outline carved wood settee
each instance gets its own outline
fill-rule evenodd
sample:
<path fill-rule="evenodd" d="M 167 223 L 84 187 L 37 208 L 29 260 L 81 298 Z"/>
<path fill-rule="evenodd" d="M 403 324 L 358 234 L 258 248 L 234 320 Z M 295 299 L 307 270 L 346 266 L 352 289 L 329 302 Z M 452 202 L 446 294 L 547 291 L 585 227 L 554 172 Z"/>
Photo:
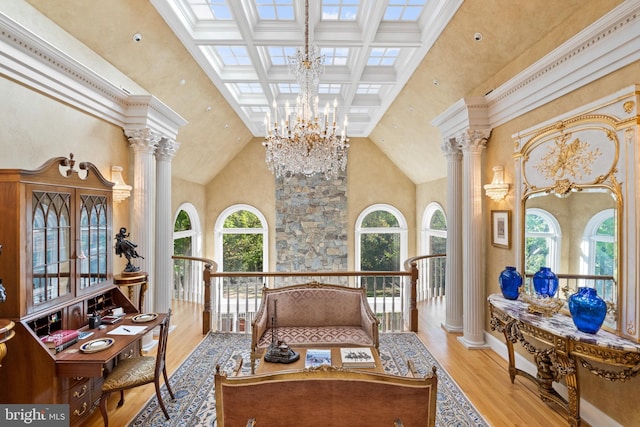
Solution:
<path fill-rule="evenodd" d="M 378 326 L 379 322 L 367 301 L 365 288 L 352 288 L 344 286 L 323 284 L 312 282 L 311 283 L 274 288 L 263 288 L 261 304 L 252 323 L 251 368 L 253 373 L 256 358 L 260 357 L 272 342 L 272 327 L 275 319 L 277 326 L 277 339 L 285 342 L 292 347 L 320 346 L 324 347 L 347 346 L 369 346 L 378 349 L 379 345 Z"/>
<path fill-rule="evenodd" d="M 217 366 L 215 380 L 217 427 L 273 426 L 322 427 L 343 426 L 396 426 L 413 427 L 420 426 L 431 427 L 435 426 L 437 392 L 437 378 L 435 366 L 431 375 L 423 377 L 405 377 L 331 367 L 324 367 L 259 375 L 227 377 Z"/>

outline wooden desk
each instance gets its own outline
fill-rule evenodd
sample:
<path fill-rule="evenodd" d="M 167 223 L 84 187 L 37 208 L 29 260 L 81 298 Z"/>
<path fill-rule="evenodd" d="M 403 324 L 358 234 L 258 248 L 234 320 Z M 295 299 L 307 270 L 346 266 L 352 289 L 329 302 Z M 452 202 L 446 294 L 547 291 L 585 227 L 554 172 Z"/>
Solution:
<path fill-rule="evenodd" d="M 144 298 L 148 284 L 148 274 L 145 272 L 137 272 L 135 273 L 131 273 L 114 275 L 114 279 L 113 280 L 114 284 L 121 288 L 123 287 L 127 287 L 127 295 L 130 301 L 134 301 L 134 287 L 139 286 L 138 305 L 138 311 L 143 314 Z"/>
<path fill-rule="evenodd" d="M 112 325 L 107 325 L 107 328 L 102 330 L 96 328 L 91 330 L 95 333 L 87 338 L 82 340 L 61 352 L 56 355 L 56 374 L 61 377 L 101 377 L 103 374 L 104 365 L 120 355 L 124 351 L 141 339 L 143 335 L 147 334 L 165 318 L 167 314 L 159 314 L 157 318 L 152 321 L 145 323 L 134 323 L 131 319 L 136 314 L 128 314 L 122 321 Z M 80 347 L 85 343 L 92 340 L 106 337 L 114 339 L 114 344 L 110 347 L 104 350 L 94 353 L 84 353 L 80 351 Z M 133 335 L 110 335 L 107 333 L 121 326 L 144 326 L 145 330 L 140 333 Z"/>
<path fill-rule="evenodd" d="M 268 362 L 264 360 L 264 354 L 262 357 L 256 370 L 256 374 L 276 373 L 279 372 L 293 370 L 301 370 L 305 368 L 305 360 L 307 348 L 293 348 L 294 351 L 299 352 L 300 358 L 296 361 L 288 364 Z M 372 372 L 385 373 L 377 349 L 370 347 L 375 360 L 376 366 L 375 368 L 350 368 L 365 371 Z M 340 347 L 331 347 L 331 358 L 333 366 L 340 367 L 341 365 Z M 317 347 L 308 347 L 315 349 L 326 349 L 328 348 L 319 346 Z"/>
<path fill-rule="evenodd" d="M 602 378 L 612 381 L 625 381 L 640 374 L 640 344 L 620 337 L 601 329 L 597 334 L 589 334 L 578 331 L 569 315 L 559 314 L 547 317 L 528 312 L 527 302 L 508 300 L 496 293 L 488 297 L 491 319 L 491 328 L 504 334 L 509 356 L 509 373 L 512 384 L 517 374 L 523 376 L 538 384 L 538 388 L 541 400 L 555 402 L 566 410 L 570 426 L 579 426 L 581 422 L 580 415 L 580 392 L 578 370 L 578 365 L 583 366 L 588 371 Z M 519 341 L 524 348 L 535 357 L 537 368 L 537 377 L 515 367 L 513 344 Z M 562 379 L 566 381 L 568 399 L 564 399 L 552 387 L 552 383 Z M 619 367 L 614 371 L 595 366 L 591 362 Z M 539 342 L 528 341 L 527 337 L 533 338 Z"/>

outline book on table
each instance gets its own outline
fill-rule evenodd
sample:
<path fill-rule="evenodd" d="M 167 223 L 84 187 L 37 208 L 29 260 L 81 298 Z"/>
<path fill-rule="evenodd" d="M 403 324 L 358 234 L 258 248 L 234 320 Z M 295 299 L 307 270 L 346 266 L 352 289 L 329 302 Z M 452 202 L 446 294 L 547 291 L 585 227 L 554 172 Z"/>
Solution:
<path fill-rule="evenodd" d="M 61 351 L 74 344 L 78 341 L 79 337 L 79 330 L 61 330 L 50 334 L 41 338 L 42 342 L 46 345 L 51 352 L 55 354 Z"/>
<path fill-rule="evenodd" d="M 367 347 L 351 347 L 347 348 L 340 348 L 340 352 L 342 367 L 347 368 L 375 368 L 376 366 L 375 360 L 371 348 Z"/>
<path fill-rule="evenodd" d="M 324 365 L 331 366 L 331 349 L 307 349 L 306 353 L 305 362 L 305 368 L 318 367 Z"/>

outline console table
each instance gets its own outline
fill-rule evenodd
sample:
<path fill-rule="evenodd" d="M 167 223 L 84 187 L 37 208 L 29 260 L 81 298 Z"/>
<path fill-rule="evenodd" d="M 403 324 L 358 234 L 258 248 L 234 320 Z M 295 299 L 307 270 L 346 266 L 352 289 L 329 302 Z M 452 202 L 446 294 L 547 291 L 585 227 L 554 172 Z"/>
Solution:
<path fill-rule="evenodd" d="M 491 320 L 491 328 L 504 334 L 509 356 L 509 373 L 512 384 L 517 374 L 523 376 L 537 383 L 540 397 L 543 401 L 556 403 L 566 410 L 570 426 L 580 426 L 580 392 L 578 370 L 579 364 L 595 375 L 611 381 L 627 381 L 640 373 L 640 344 L 620 337 L 602 329 L 596 334 L 589 334 L 578 331 L 569 316 L 559 313 L 548 317 L 528 312 L 528 303 L 518 300 L 508 300 L 499 294 L 493 294 L 488 297 Z M 534 357 L 537 367 L 537 377 L 515 367 L 513 344 L 518 342 Z M 552 383 L 565 379 L 569 398 L 565 399 L 552 388 Z M 613 367 L 617 370 L 600 367 L 604 365 Z M 591 363 L 597 361 L 598 367 Z M 527 340 L 532 338 L 538 341 Z"/>

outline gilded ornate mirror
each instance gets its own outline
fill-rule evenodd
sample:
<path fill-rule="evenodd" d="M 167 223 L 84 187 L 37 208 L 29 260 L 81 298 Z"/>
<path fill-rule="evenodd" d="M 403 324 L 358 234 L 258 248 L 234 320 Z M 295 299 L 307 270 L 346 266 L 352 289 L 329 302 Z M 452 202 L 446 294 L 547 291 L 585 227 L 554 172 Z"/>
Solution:
<path fill-rule="evenodd" d="M 516 155 L 516 169 L 520 168 L 519 181 L 521 206 L 519 210 L 521 270 L 528 279 L 542 266 L 550 267 L 560 278 L 558 298 L 565 300 L 580 287 L 592 287 L 607 302 L 609 309 L 604 326 L 613 330 L 618 330 L 618 302 L 620 298 L 620 260 L 621 192 L 616 167 L 620 151 L 620 143 L 612 125 L 602 121 L 602 117 L 581 116 L 555 123 L 530 134 Z"/>

